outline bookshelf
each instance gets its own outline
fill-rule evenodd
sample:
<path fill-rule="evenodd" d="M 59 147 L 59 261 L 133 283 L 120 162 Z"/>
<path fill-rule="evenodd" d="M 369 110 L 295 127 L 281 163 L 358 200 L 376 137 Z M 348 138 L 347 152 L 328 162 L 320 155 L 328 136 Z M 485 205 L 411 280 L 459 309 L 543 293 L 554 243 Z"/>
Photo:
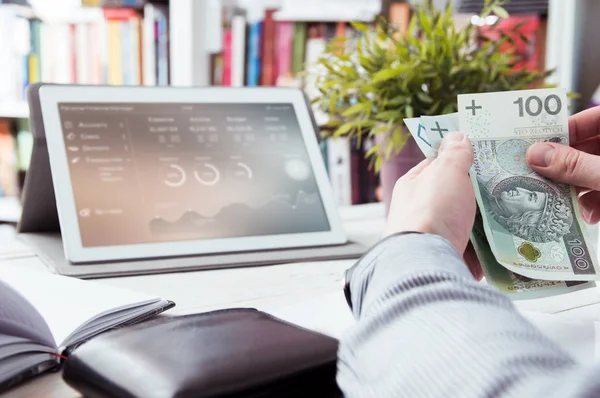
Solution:
<path fill-rule="evenodd" d="M 3 99 L 0 96 L 0 118 L 18 119 L 27 118 L 29 114 L 27 103 L 23 100 L 11 99 L 13 100 Z M 33 10 L 30 6 L 25 5 L 26 2 L 10 3 L 6 4 L 0 1 L 0 7 L 9 7 L 16 14 L 24 18 L 29 19 L 35 17 Z"/>
<path fill-rule="evenodd" d="M 410 13 L 409 1 L 381 0 L 126 0 L 82 0 L 90 5 L 52 16 L 38 15 L 29 7 L 18 7 L 22 17 L 27 19 L 40 18 L 52 24 L 93 24 L 106 19 L 124 21 L 136 14 L 141 31 L 137 33 L 140 39 L 140 55 L 136 62 L 141 62 L 140 70 L 132 81 L 118 80 L 108 81 L 97 78 L 91 84 L 130 84 L 188 86 L 227 85 L 236 86 L 254 86 L 258 85 L 302 87 L 310 98 L 316 94 L 314 71 L 307 70 L 307 65 L 314 63 L 324 50 L 326 41 L 338 35 L 358 35 L 347 22 L 354 21 L 371 22 L 380 14 L 386 15 L 400 26 L 407 23 Z M 554 42 L 554 49 L 547 58 L 549 66 L 559 70 L 561 80 L 573 81 L 573 69 L 563 67 L 573 53 L 571 48 L 575 37 L 562 34 L 565 28 L 573 30 L 575 19 L 561 0 L 550 0 L 554 16 L 548 20 L 548 46 Z M 325 142 L 322 153 L 330 173 L 336 173 L 337 164 L 344 163 L 346 176 L 338 180 L 346 181 L 340 204 L 347 205 L 363 194 L 352 192 L 355 171 L 348 171 L 349 163 L 361 170 L 366 166 L 359 162 L 360 156 L 348 148 L 353 144 L 346 142 L 346 146 Z M 0 119 L 23 119 L 28 117 L 28 107 L 22 99 L 2 99 L 2 80 L 0 75 Z M 145 21 L 151 20 L 162 11 L 167 45 L 161 50 L 156 49 L 152 38 L 147 37 L 153 29 L 144 28 Z M 115 8 L 117 16 L 110 17 L 97 5 L 125 5 Z M 317 123 L 322 124 L 327 120 L 327 115 L 316 110 Z M 57 83 L 69 83 L 69 76 L 60 75 Z M 30 0 L 49 7 L 49 0 Z M 83 59 L 91 56 L 88 48 L 81 52 Z M 85 62 L 75 62 L 75 69 L 85 67 Z M 469 15 L 462 15 L 463 23 L 469 23 Z M 560 15 L 568 15 L 568 23 L 560 19 Z M 0 11 L 0 36 L 2 33 L 2 15 Z M 164 66 L 161 72 L 155 73 L 160 64 Z M 122 50 L 128 45 L 123 43 Z"/>
<path fill-rule="evenodd" d="M 202 69 L 201 56 L 189 57 L 188 52 L 201 50 L 197 40 L 186 40 L 183 47 L 180 43 L 173 43 L 171 52 L 169 48 L 169 35 L 179 38 L 190 36 L 188 28 L 197 15 L 203 15 L 202 2 L 171 0 L 175 13 L 170 17 L 178 23 L 169 23 L 169 2 L 157 0 L 150 2 L 139 0 L 105 0 L 92 2 L 112 5 L 121 2 L 124 7 L 97 7 L 77 4 L 77 0 L 60 1 L 70 5 L 61 8 L 56 1 L 56 10 L 45 0 L 29 0 L 37 8 L 0 3 L 0 59 L 4 60 L 0 78 L 0 118 L 26 118 L 25 92 L 28 84 L 39 81 L 62 84 L 167 85 L 172 81 L 181 81 L 181 72 L 176 68 L 169 70 L 169 65 L 190 65 L 194 62 Z M 181 84 L 198 84 L 203 82 L 197 79 L 191 83 L 189 79 Z M 189 22 L 183 27 L 186 18 Z"/>
<path fill-rule="evenodd" d="M 26 101 L 14 101 L 12 102 L 0 102 L 0 118 L 10 118 L 21 119 L 28 118 L 29 114 L 28 106 Z"/>

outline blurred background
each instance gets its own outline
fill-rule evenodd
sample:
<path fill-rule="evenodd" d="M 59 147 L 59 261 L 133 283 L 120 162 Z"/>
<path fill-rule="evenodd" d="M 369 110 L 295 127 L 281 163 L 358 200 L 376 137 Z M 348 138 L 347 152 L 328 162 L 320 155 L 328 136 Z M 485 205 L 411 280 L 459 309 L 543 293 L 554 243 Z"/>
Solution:
<path fill-rule="evenodd" d="M 327 41 L 339 36 L 353 38 L 361 35 L 349 22 L 360 21 L 370 24 L 381 15 L 400 28 L 408 24 L 411 13 L 411 1 L 368 0 L 12 0 L 0 0 L 0 196 L 18 197 L 29 163 L 33 141 L 28 126 L 28 108 L 25 98 L 25 87 L 34 82 L 123 85 L 226 86 L 289 86 L 302 88 L 310 96 L 315 96 L 315 72 L 310 67 L 325 50 Z M 580 95 L 572 107 L 572 112 L 600 103 L 600 52 L 595 49 L 600 36 L 600 0 L 514 0 L 503 6 L 511 15 L 499 23 L 494 16 L 479 18 L 485 0 L 452 0 L 456 25 L 476 24 L 478 34 L 492 39 L 499 28 L 509 32 L 519 23 L 518 37 L 526 36 L 526 40 L 515 40 L 513 49 L 519 54 L 521 67 L 536 70 L 554 69 L 548 80 Z M 323 141 L 323 154 L 339 205 L 368 203 L 380 200 L 378 176 L 365 162 L 364 152 L 369 150 L 369 142 L 358 145 L 351 140 Z M 328 117 L 317 111 L 317 121 L 322 125 Z M 443 7 L 446 0 L 434 0 Z"/>

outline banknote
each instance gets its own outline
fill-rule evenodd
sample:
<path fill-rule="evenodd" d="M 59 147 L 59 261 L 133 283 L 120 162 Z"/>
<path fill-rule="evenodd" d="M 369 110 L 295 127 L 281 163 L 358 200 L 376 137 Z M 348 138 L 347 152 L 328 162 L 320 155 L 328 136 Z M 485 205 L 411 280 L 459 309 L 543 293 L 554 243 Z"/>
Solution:
<path fill-rule="evenodd" d="M 526 149 L 535 142 L 569 143 L 566 92 L 560 88 L 491 93 L 458 95 L 459 129 L 470 137 L 474 150 L 474 163 L 470 173 L 489 246 L 496 260 L 508 270 L 531 279 L 585 281 L 600 279 L 600 272 L 592 245 L 581 217 L 574 187 L 546 179 L 529 168 L 526 159 Z"/>
<path fill-rule="evenodd" d="M 434 156 L 434 153 L 432 149 L 432 146 L 427 136 L 427 132 L 419 117 L 414 118 L 405 118 L 404 122 L 409 131 L 416 142 L 421 151 L 425 156 L 425 157 L 430 158 Z"/>
<path fill-rule="evenodd" d="M 483 270 L 484 277 L 486 282 L 506 294 L 513 300 L 526 300 L 559 295 L 585 289 L 592 288 L 596 286 L 595 282 L 577 281 L 561 281 L 532 279 L 514 272 L 510 271 L 499 263 L 492 252 L 485 234 L 482 217 L 478 209 L 470 239 Z"/>
<path fill-rule="evenodd" d="M 597 285 L 593 282 L 573 281 L 553 281 L 534 279 L 510 271 L 499 263 L 492 252 L 484 230 L 482 217 L 478 209 L 471 237 L 471 241 L 481 265 L 487 283 L 494 286 L 501 291 L 505 293 L 513 300 L 522 300 L 553 296 L 594 287 Z M 404 119 L 407 127 L 415 140 L 420 140 L 426 142 L 425 146 L 419 145 L 426 157 L 433 158 L 438 154 L 433 151 L 433 146 L 438 147 L 445 132 L 430 137 L 424 125 L 439 127 L 451 131 L 458 130 L 458 113 L 451 114 L 428 117 L 424 117 L 425 123 L 421 122 L 421 118 Z"/>
<path fill-rule="evenodd" d="M 444 136 L 450 132 L 459 130 L 459 124 L 458 113 L 447 114 L 434 116 L 420 116 L 420 123 L 424 126 L 426 135 L 431 146 L 431 150 L 435 157 L 437 154 L 439 147 Z"/>

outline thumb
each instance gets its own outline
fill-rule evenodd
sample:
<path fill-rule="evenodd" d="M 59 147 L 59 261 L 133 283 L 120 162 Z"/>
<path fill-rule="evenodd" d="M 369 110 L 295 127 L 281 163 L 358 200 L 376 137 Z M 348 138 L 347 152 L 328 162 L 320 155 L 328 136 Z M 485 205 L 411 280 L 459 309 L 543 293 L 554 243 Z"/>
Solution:
<path fill-rule="evenodd" d="M 577 150 L 568 146 L 552 143 L 536 143 L 529 148 L 527 152 L 527 161 L 532 169 L 542 175 L 551 179 L 559 182 L 591 189 L 594 190 L 600 190 L 600 157 Z"/>
<path fill-rule="evenodd" d="M 473 163 L 473 149 L 470 141 L 463 133 L 457 132 L 453 132 L 446 135 L 442 141 L 438 151 L 438 155 L 437 159 L 442 165 L 442 167 L 453 165 L 466 175 L 469 171 Z"/>

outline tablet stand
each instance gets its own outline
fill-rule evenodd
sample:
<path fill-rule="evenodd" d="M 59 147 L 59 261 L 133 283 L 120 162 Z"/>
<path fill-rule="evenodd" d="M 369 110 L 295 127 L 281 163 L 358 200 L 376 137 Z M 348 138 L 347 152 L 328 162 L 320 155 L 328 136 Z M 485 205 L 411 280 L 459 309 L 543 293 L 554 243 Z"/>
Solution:
<path fill-rule="evenodd" d="M 19 238 L 27 244 L 53 272 L 63 275 L 85 278 L 93 278 L 150 274 L 248 266 L 270 265 L 295 262 L 318 261 L 337 259 L 356 259 L 366 251 L 365 247 L 357 243 L 351 242 L 343 245 L 299 248 L 186 256 L 166 256 L 162 258 L 128 260 L 79 264 L 73 264 L 65 258 L 57 210 L 44 128 L 38 91 L 43 84 L 33 84 L 28 87 L 28 98 L 30 109 L 30 125 L 34 140 L 31 162 L 27 173 L 22 196 L 22 216 L 18 226 Z"/>
<path fill-rule="evenodd" d="M 29 167 L 27 172 L 21 197 L 22 207 L 22 214 L 17 228 L 20 233 L 39 232 L 49 232 L 60 233 L 60 228 L 53 185 L 44 127 L 43 123 L 40 103 L 37 93 L 37 89 L 40 85 L 34 84 L 28 92 L 28 99 L 30 110 L 30 127 L 33 138 L 33 148 Z"/>

